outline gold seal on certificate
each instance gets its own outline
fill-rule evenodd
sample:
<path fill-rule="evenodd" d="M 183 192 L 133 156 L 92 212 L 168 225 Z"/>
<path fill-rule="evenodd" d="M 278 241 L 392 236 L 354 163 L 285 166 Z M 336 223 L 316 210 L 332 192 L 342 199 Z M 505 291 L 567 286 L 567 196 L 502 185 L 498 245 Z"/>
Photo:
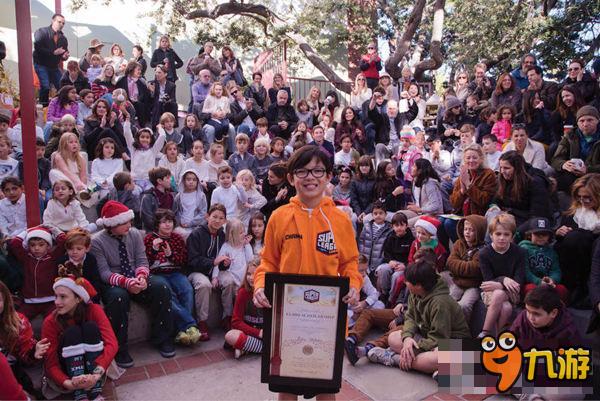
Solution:
<path fill-rule="evenodd" d="M 348 291 L 348 278 L 338 277 L 278 274 L 268 273 L 266 277 L 265 292 L 272 305 L 271 314 L 266 313 L 264 331 L 265 348 L 263 352 L 262 381 L 272 384 L 285 385 L 304 385 L 313 387 L 334 388 L 341 386 L 341 372 L 343 353 L 343 343 L 346 326 L 347 305 L 342 302 L 342 298 Z"/>

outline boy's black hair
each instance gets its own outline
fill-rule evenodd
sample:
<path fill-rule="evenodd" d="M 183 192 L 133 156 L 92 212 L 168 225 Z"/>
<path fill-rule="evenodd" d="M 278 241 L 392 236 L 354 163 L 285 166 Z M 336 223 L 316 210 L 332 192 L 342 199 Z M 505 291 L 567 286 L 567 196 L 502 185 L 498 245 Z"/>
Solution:
<path fill-rule="evenodd" d="M 487 134 L 482 137 L 482 141 L 486 139 L 487 139 L 493 142 L 493 143 L 497 143 L 498 142 L 498 138 L 493 134 Z"/>
<path fill-rule="evenodd" d="M 116 190 L 121 191 L 125 189 L 125 186 L 133 181 L 131 174 L 128 172 L 117 172 L 113 177 L 113 186 L 114 186 Z"/>
<path fill-rule="evenodd" d="M 314 159 L 321 161 L 325 168 L 327 174 L 331 174 L 333 171 L 333 164 L 328 154 L 325 153 L 319 146 L 313 145 L 307 145 L 294 152 L 294 153 L 290 158 L 287 163 L 288 172 L 291 174 L 298 169 L 303 168 L 307 165 Z"/>
<path fill-rule="evenodd" d="M 394 214 L 391 221 L 392 225 L 408 225 L 408 221 L 407 217 L 404 213 L 400 212 L 398 212 Z"/>
<path fill-rule="evenodd" d="M 528 305 L 534 308 L 540 308 L 549 313 L 556 309 L 560 310 L 562 306 L 562 302 L 558 293 L 555 288 L 548 285 L 539 285 L 529 292 L 526 296 L 524 301 L 526 305 Z"/>
<path fill-rule="evenodd" d="M 36 137 L 36 146 L 38 147 L 42 147 L 40 146 L 46 147 L 46 144 L 43 138 Z"/>
<path fill-rule="evenodd" d="M 174 225 L 176 221 L 174 212 L 172 210 L 161 208 L 160 208 L 155 211 L 154 218 L 154 230 L 157 231 L 160 223 L 163 220 L 169 220 L 173 221 Z"/>
<path fill-rule="evenodd" d="M 387 211 L 384 203 L 380 200 L 376 200 L 373 204 L 372 209 L 373 212 L 376 209 L 382 210 L 385 212 Z"/>
<path fill-rule="evenodd" d="M 157 186 L 157 180 L 159 179 L 163 179 L 171 175 L 171 171 L 169 169 L 162 167 L 156 167 L 151 169 L 148 173 L 150 182 L 151 182 L 153 186 Z"/>
<path fill-rule="evenodd" d="M 0 187 L 3 191 L 8 184 L 12 184 L 18 187 L 22 187 L 23 186 L 23 182 L 17 177 L 11 176 L 9 176 L 5 178 L 1 181 Z"/>
<path fill-rule="evenodd" d="M 419 260 L 407 266 L 404 273 L 405 280 L 413 285 L 421 285 L 426 292 L 428 292 L 432 290 L 436 284 L 438 276 L 435 269 L 435 266 L 431 263 L 424 260 Z"/>

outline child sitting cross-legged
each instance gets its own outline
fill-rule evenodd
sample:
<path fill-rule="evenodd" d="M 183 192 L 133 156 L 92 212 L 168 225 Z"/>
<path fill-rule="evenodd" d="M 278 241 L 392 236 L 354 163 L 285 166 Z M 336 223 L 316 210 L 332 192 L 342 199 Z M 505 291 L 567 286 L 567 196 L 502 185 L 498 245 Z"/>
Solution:
<path fill-rule="evenodd" d="M 173 208 L 174 197 L 171 191 L 171 172 L 167 169 L 163 167 L 154 167 L 148 173 L 149 179 L 153 186 L 142 194 L 140 210 L 143 227 L 146 231 L 151 231 L 154 226 L 154 216 L 155 212 L 158 208 L 169 209 Z"/>
<path fill-rule="evenodd" d="M 254 258 L 248 264 L 243 282 L 238 291 L 235 301 L 231 323 L 232 329 L 227 332 L 225 336 L 225 341 L 234 348 L 234 355 L 236 359 L 248 352 L 255 353 L 261 353 L 263 346 L 262 335 L 263 337 L 263 313 L 261 308 L 257 308 L 253 302 L 253 293 L 254 273 L 260 262 L 260 258 Z"/>
<path fill-rule="evenodd" d="M 207 201 L 196 170 L 191 169 L 183 172 L 179 185 L 179 191 L 175 197 L 173 205 L 173 209 L 179 226 L 175 231 L 181 235 L 186 240 L 191 233 L 193 229 L 201 225 L 206 221 Z"/>
<path fill-rule="evenodd" d="M 498 332 L 507 324 L 512 314 L 513 306 L 518 304 L 520 300 L 520 292 L 525 280 L 525 269 L 527 252 L 512 242 L 516 227 L 515 218 L 511 215 L 503 213 L 493 219 L 488 228 L 492 241 L 490 245 L 486 245 L 479 253 L 480 267 L 482 273 L 483 281 L 480 287 L 482 291 L 482 298 L 487 308 L 483 329 L 478 338 L 496 334 L 494 330 Z"/>
<path fill-rule="evenodd" d="M 145 236 L 144 243 L 151 273 L 164 278 L 171 292 L 171 304 L 174 323 L 177 332 L 175 342 L 185 345 L 193 345 L 199 341 L 200 333 L 196 326 L 196 322 L 192 314 L 194 298 L 193 288 L 185 275 L 180 272 L 187 263 L 187 250 L 185 242 L 181 236 L 174 231 L 175 223 L 175 215 L 171 210 L 159 209 L 155 213 L 155 219 L 154 230 Z"/>
<path fill-rule="evenodd" d="M 542 285 L 547 285 L 555 288 L 560 297 L 563 302 L 568 303 L 569 299 L 569 293 L 566 287 L 560 283 L 562 274 L 557 253 L 552 247 L 551 242 L 554 233 L 548 219 L 540 217 L 533 217 L 528 223 L 528 230 L 525 235 L 527 239 L 520 242 L 519 247 L 524 248 L 527 252 L 527 263 L 525 269 L 525 276 L 526 284 L 524 290 L 524 295 L 526 295 L 536 287 Z"/>
<path fill-rule="evenodd" d="M 97 229 L 96 224 L 88 222 L 80 203 L 76 198 L 75 190 L 72 183 L 67 180 L 57 180 L 52 187 L 52 197 L 49 201 L 43 215 L 44 224 L 55 227 L 64 232 L 76 227 L 82 227 L 93 233 Z"/>
<path fill-rule="evenodd" d="M 380 294 L 373 285 L 368 275 L 369 261 L 367 257 L 361 254 L 358 259 L 358 270 L 363 277 L 363 282 L 359 298 L 360 300 L 354 305 L 349 305 L 347 313 L 348 315 L 348 327 L 353 327 L 356 321 L 363 312 L 370 309 L 384 309 L 385 305 L 379 299 Z"/>
<path fill-rule="evenodd" d="M 438 349 L 439 341 L 445 339 L 461 339 L 470 337 L 469 329 L 461 309 L 457 302 L 450 297 L 448 288 L 443 278 L 437 274 L 435 265 L 424 259 L 407 266 L 405 272 L 406 286 L 410 292 L 403 328 L 390 334 L 388 338 L 389 349 L 374 347 L 368 352 L 368 356 L 371 361 L 389 366 L 399 366 L 403 371 L 414 370 L 432 374 L 435 379 L 438 366 Z"/>

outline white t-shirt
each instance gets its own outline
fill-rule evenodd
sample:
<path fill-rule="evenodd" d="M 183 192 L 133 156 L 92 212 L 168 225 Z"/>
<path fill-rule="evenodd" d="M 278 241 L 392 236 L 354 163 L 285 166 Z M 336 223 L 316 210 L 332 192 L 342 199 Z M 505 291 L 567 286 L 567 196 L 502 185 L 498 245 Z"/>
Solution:
<path fill-rule="evenodd" d="M 18 177 L 18 161 L 10 157 L 5 160 L 0 159 L 0 183 L 5 177 L 11 176 Z"/>

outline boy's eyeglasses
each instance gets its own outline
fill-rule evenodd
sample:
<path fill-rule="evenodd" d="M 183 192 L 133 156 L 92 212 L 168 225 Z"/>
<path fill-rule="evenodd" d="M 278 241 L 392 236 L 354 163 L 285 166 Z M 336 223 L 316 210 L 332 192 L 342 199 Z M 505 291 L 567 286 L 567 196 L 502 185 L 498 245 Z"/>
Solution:
<path fill-rule="evenodd" d="M 326 173 L 326 169 L 322 168 L 309 169 L 305 169 L 301 168 L 303 169 L 298 169 L 294 170 L 293 174 L 297 177 L 300 178 L 307 178 L 309 173 L 315 178 L 320 178 L 324 177 Z"/>

